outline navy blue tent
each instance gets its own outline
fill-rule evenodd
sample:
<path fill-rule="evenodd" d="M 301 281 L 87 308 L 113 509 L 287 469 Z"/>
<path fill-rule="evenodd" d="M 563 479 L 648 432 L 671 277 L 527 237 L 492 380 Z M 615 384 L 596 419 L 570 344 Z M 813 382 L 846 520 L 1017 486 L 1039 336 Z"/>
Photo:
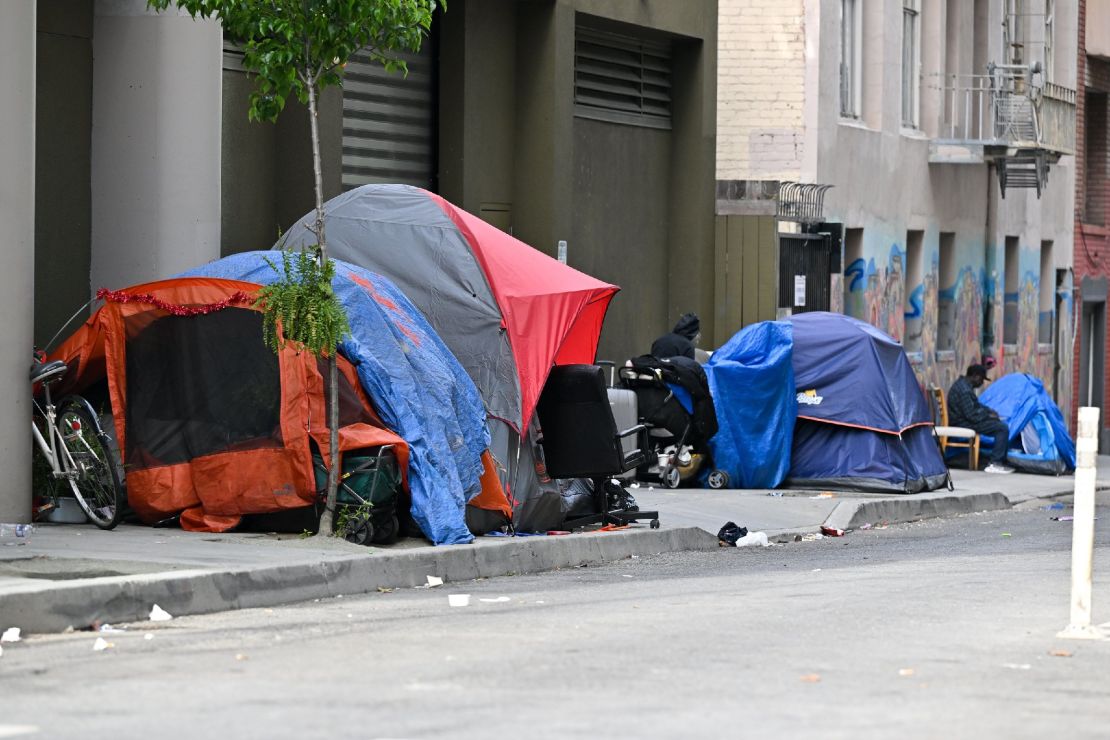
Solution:
<path fill-rule="evenodd" d="M 744 486 L 772 487 L 782 483 L 789 487 L 905 493 L 933 490 L 945 484 L 948 472 L 934 439 L 932 414 L 901 345 L 871 325 L 840 314 L 813 312 L 796 315 L 787 322 L 764 322 L 746 327 L 714 354 L 707 369 L 721 430 L 710 442 L 715 464 Z"/>
<path fill-rule="evenodd" d="M 790 469 L 785 484 L 792 487 L 907 493 L 933 490 L 945 484 L 948 472 L 933 435 L 932 413 L 901 344 L 870 324 L 836 313 L 810 312 L 793 316 L 793 365 L 798 406 Z"/>
<path fill-rule="evenodd" d="M 1009 433 L 1008 463 L 1017 469 L 1026 472 L 1060 475 L 1075 469 L 1075 445 L 1069 434 L 1062 413 L 1045 390 L 1042 382 L 1034 376 L 1017 373 L 1001 377 L 984 390 L 980 397 L 983 404 L 993 409 L 1007 422 Z"/>

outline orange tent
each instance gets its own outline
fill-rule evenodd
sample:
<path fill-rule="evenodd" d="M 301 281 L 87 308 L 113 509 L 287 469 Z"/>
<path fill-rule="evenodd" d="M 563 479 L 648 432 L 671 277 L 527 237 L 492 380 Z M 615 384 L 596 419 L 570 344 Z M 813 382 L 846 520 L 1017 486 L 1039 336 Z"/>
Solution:
<path fill-rule="evenodd" d="M 221 532 L 237 525 L 241 516 L 313 505 L 317 495 L 311 454 L 313 443 L 322 451 L 329 448 L 322 364 L 313 356 L 287 348 L 276 354 L 262 342 L 261 313 L 252 307 L 256 284 L 213 278 L 178 278 L 101 294 L 107 302 L 50 356 L 71 366 L 60 393 L 80 391 L 111 413 L 125 470 L 129 504 L 148 524 L 180 512 L 184 529 Z M 385 428 L 359 384 L 352 364 L 340 356 L 340 451 L 392 445 L 404 478 L 407 468 L 408 446 L 397 434 Z"/>

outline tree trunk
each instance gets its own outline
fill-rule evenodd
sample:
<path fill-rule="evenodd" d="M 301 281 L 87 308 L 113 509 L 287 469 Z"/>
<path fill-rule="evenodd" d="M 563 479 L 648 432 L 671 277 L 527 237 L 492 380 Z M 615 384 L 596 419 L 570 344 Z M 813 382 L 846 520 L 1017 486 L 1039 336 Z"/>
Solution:
<path fill-rule="evenodd" d="M 338 429 L 338 395 L 337 348 L 333 347 L 327 359 L 328 373 L 328 403 L 329 443 L 327 488 L 325 509 L 321 516 L 318 533 L 327 536 L 332 536 L 334 527 L 334 514 L 336 506 L 339 468 Z M 308 88 L 310 121 L 312 145 L 316 209 L 315 231 L 318 247 L 318 258 L 321 265 L 325 265 L 327 258 L 324 218 L 321 161 L 319 143 L 316 82 L 315 78 L 310 78 Z"/>

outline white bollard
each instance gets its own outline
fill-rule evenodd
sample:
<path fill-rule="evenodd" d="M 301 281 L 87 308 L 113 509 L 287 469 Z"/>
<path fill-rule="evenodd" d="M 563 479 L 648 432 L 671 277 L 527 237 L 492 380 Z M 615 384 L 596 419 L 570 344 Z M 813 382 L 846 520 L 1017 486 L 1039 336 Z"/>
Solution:
<path fill-rule="evenodd" d="M 1091 602 L 1094 526 L 1096 469 L 1098 444 L 1099 409 L 1094 407 L 1080 407 L 1078 414 L 1078 432 L 1076 444 L 1076 469 L 1075 474 L 1070 619 L 1070 624 L 1056 637 L 1082 639 L 1107 639 L 1102 631 L 1091 625 Z"/>

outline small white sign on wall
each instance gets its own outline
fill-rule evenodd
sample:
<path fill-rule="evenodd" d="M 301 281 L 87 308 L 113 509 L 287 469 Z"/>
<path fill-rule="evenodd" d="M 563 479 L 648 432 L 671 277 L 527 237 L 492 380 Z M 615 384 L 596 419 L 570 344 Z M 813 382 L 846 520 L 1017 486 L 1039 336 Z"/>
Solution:
<path fill-rule="evenodd" d="M 806 303 L 806 275 L 794 275 L 794 307 L 804 307 Z"/>

